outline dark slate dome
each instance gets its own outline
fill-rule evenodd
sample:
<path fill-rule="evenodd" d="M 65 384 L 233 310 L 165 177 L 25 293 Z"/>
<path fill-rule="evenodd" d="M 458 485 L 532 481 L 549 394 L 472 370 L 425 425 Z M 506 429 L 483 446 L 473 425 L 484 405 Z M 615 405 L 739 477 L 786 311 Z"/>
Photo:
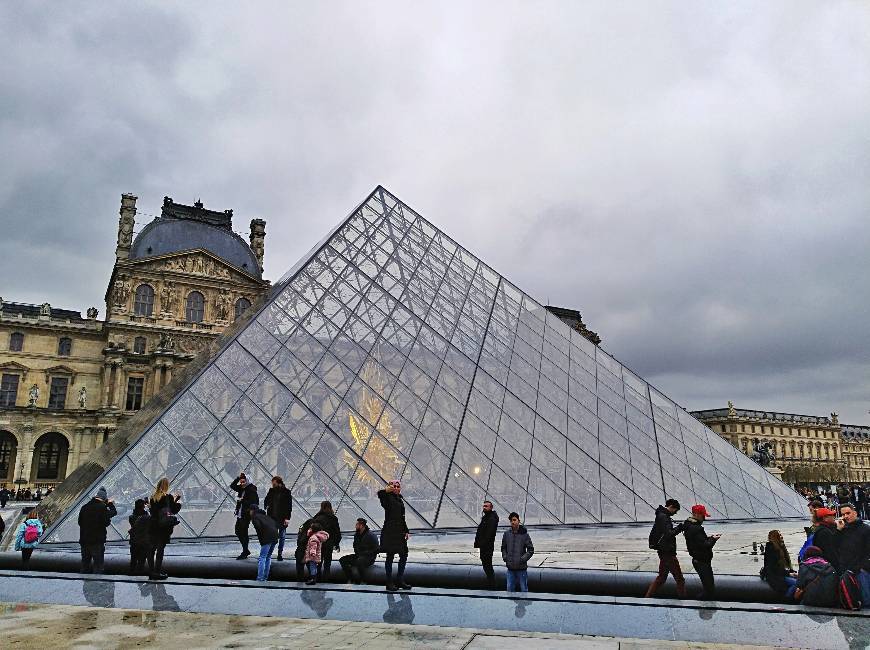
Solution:
<path fill-rule="evenodd" d="M 235 266 L 261 280 L 261 272 L 256 257 L 250 247 L 239 235 L 232 231 L 232 210 L 218 212 L 204 209 L 198 200 L 192 207 L 174 203 L 169 197 L 165 197 L 162 214 L 144 227 L 134 240 L 131 249 L 129 259 L 139 259 L 200 248 L 207 250 Z"/>

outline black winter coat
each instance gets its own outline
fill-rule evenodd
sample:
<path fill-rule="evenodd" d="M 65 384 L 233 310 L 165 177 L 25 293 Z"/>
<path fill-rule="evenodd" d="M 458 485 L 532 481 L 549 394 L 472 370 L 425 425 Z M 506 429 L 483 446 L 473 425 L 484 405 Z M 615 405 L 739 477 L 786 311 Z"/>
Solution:
<path fill-rule="evenodd" d="M 93 497 L 89 502 L 82 507 L 79 513 L 78 522 L 80 529 L 80 536 L 79 543 L 84 544 L 104 544 L 107 536 L 106 531 L 113 517 L 118 514 L 114 505 Z"/>
<path fill-rule="evenodd" d="M 491 551 L 494 550 L 495 538 L 496 538 L 499 519 L 498 515 L 495 511 L 491 511 L 482 515 L 482 519 L 477 528 L 473 547 Z"/>
<path fill-rule="evenodd" d="M 385 513 L 385 519 L 381 530 L 380 551 L 388 553 L 396 553 L 407 552 L 407 541 L 405 537 L 409 532 L 405 519 L 405 512 L 404 501 L 401 495 L 381 489 L 377 494 Z"/>
<path fill-rule="evenodd" d="M 181 504 L 175 500 L 172 495 L 168 494 L 163 496 L 159 502 L 156 502 L 152 499 L 149 500 L 149 510 L 151 514 L 150 523 L 150 535 L 152 544 L 157 545 L 164 545 L 169 543 L 174 528 L 162 528 L 159 526 L 160 516 L 160 511 L 165 508 L 168 508 L 172 514 L 177 514 L 181 508 Z"/>
<path fill-rule="evenodd" d="M 291 519 L 292 509 L 292 499 L 290 490 L 283 486 L 270 488 L 264 500 L 264 505 L 267 513 L 272 519 L 276 521 L 279 527 L 283 526 L 285 521 Z"/>
<path fill-rule="evenodd" d="M 856 520 L 853 524 L 848 524 L 841 530 L 837 530 L 838 552 L 841 572 L 850 570 L 856 573 L 863 569 L 870 570 L 870 526 L 860 520 Z"/>
<path fill-rule="evenodd" d="M 839 578 L 835 569 L 832 565 L 820 558 L 810 558 L 800 564 L 797 581 L 797 587 L 804 590 L 800 603 L 807 606 L 830 607 L 837 607 L 837 590 Z"/>
<path fill-rule="evenodd" d="M 676 556 L 677 552 L 676 535 L 683 531 L 684 524 L 674 525 L 672 521 L 672 516 L 669 510 L 663 506 L 658 506 L 655 512 L 655 521 L 649 539 L 649 544 L 650 548 L 655 548 L 661 555 L 672 556 Z"/>
<path fill-rule="evenodd" d="M 363 533 L 355 532 L 353 544 L 354 553 L 361 559 L 369 564 L 373 564 L 378 553 L 379 545 L 378 539 L 376 534 L 366 527 Z"/>
<path fill-rule="evenodd" d="M 251 518 L 255 530 L 259 541 L 260 545 L 264 546 L 277 543 L 279 538 L 278 526 L 275 520 L 262 510 L 256 510 Z"/>
<path fill-rule="evenodd" d="M 244 519 L 250 519 L 250 508 L 252 505 L 259 506 L 259 498 L 256 486 L 249 482 L 243 487 L 239 486 L 239 479 L 237 476 L 230 485 L 230 489 L 234 490 L 238 496 L 236 507 L 236 514 L 241 516 Z"/>
<path fill-rule="evenodd" d="M 839 573 L 840 570 L 840 562 L 838 550 L 839 542 L 838 532 L 835 526 L 831 525 L 819 524 L 813 534 L 813 545 L 821 549 L 823 558 L 829 562 Z"/>
<path fill-rule="evenodd" d="M 312 517 L 312 519 L 308 519 L 301 524 L 297 533 L 297 542 L 295 554 L 296 559 L 300 562 L 302 562 L 307 547 L 308 539 L 307 532 L 314 520 Z"/>
<path fill-rule="evenodd" d="M 788 588 L 785 578 L 789 574 L 786 568 L 782 567 L 779 562 L 780 558 L 779 552 L 775 546 L 771 543 L 765 544 L 764 561 L 765 580 L 773 590 L 784 596 Z"/>
<path fill-rule="evenodd" d="M 314 516 L 313 521 L 319 523 L 324 531 L 328 532 L 329 538 L 323 544 L 324 547 L 335 548 L 339 546 L 341 539 L 341 535 L 339 523 L 335 514 L 321 511 Z"/>
<path fill-rule="evenodd" d="M 529 534 L 524 526 L 520 525 L 515 534 L 512 528 L 508 528 L 503 535 L 501 546 L 501 550 L 502 558 L 509 570 L 517 571 L 527 569 L 527 563 L 534 553 L 534 548 Z"/>
<path fill-rule="evenodd" d="M 713 547 L 717 540 L 707 535 L 704 530 L 702 523 L 691 517 L 684 522 L 684 535 L 688 551 L 692 558 L 697 561 L 707 563 L 712 561 L 713 555 Z"/>

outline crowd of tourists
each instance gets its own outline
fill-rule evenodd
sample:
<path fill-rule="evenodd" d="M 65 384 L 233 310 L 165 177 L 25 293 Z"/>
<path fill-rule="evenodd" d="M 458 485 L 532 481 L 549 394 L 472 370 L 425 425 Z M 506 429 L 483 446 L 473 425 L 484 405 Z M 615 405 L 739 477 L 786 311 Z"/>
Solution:
<path fill-rule="evenodd" d="M 805 528 L 806 539 L 794 563 L 779 530 L 769 531 L 760 577 L 786 601 L 815 606 L 870 609 L 870 526 L 862 521 L 861 508 L 839 495 L 836 509 L 827 506 L 814 492 L 807 496 L 811 525 Z M 702 587 L 697 599 L 715 600 L 716 590 L 712 563 L 719 534 L 708 535 L 703 524 L 711 516 L 703 504 L 692 505 L 690 516 L 676 525 L 673 520 L 682 507 L 675 498 L 656 508 L 654 523 L 649 535 L 649 547 L 656 551 L 660 562 L 657 575 L 645 593 L 652 598 L 671 574 L 680 599 L 688 596 L 677 552 L 677 540 L 681 533 Z M 351 552 L 337 559 L 346 581 L 361 584 L 380 553 L 385 555 L 386 589 L 392 591 L 412 589 L 405 579 L 409 533 L 400 481 L 390 481 L 377 494 L 385 515 L 379 539 L 363 517 L 356 520 Z M 234 531 L 242 548 L 237 560 L 250 558 L 250 529 L 252 525 L 260 548 L 257 563 L 257 581 L 268 581 L 273 554 L 282 563 L 294 501 L 280 476 L 275 476 L 261 506 L 257 487 L 242 472 L 228 487 L 237 494 Z M 168 578 L 163 569 L 164 549 L 170 541 L 182 507 L 181 494 L 171 494 L 168 478 L 161 478 L 149 499 L 137 499 L 129 516 L 130 574 L 147 576 L 154 581 Z M 309 586 L 330 578 L 334 554 L 339 554 L 342 537 L 340 524 L 330 501 L 322 501 L 318 513 L 304 521 L 297 530 L 294 555 L 297 579 Z M 107 528 L 118 511 L 103 487 L 79 511 L 81 567 L 83 573 L 103 573 Z M 528 591 L 528 562 L 535 552 L 530 534 L 515 511 L 508 514 L 509 527 L 502 533 L 500 551 L 506 570 L 507 591 Z M 497 587 L 493 559 L 500 520 L 490 501 L 484 501 L 474 540 L 489 589 Z M 43 525 L 37 517 L 28 517 L 17 527 L 14 549 L 21 551 L 25 565 L 43 534 Z"/>
<path fill-rule="evenodd" d="M 0 490 L 0 508 L 5 508 L 8 502 L 16 501 L 19 502 L 26 502 L 41 501 L 43 498 L 51 495 L 53 491 L 53 487 L 49 487 L 45 492 L 40 488 L 32 490 L 28 487 L 11 490 L 4 487 Z"/>
<path fill-rule="evenodd" d="M 864 520 L 870 519 L 870 485 L 854 485 L 840 484 L 835 487 L 824 489 L 803 488 L 798 491 L 809 501 L 820 501 L 825 508 L 835 509 L 842 504 L 853 504 L 860 518 Z"/>
<path fill-rule="evenodd" d="M 819 499 L 811 498 L 808 504 L 812 524 L 805 528 L 806 540 L 798 553 L 796 569 L 779 529 L 769 531 L 764 550 L 764 563 L 759 576 L 787 602 L 824 607 L 839 607 L 851 610 L 870 609 L 870 526 L 861 519 L 858 506 L 844 499 L 837 507 L 839 511 L 826 507 Z M 691 506 L 691 517 L 676 525 L 672 519 L 680 509 L 679 501 L 669 499 L 655 511 L 655 521 L 649 536 L 649 546 L 659 555 L 659 571 L 645 594 L 653 597 L 671 574 L 674 578 L 679 597 L 686 598 L 685 582 L 677 555 L 677 536 L 683 533 L 688 554 L 703 586 L 699 599 L 715 599 L 715 585 L 712 567 L 713 549 L 720 536 L 706 534 L 702 524 L 710 516 L 702 504 Z"/>

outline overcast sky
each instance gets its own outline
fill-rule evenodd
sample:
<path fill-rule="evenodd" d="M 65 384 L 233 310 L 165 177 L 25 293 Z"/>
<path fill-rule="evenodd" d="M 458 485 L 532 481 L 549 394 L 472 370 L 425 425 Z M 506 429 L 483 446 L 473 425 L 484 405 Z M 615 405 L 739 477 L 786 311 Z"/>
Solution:
<path fill-rule="evenodd" d="M 577 308 L 611 353 L 689 409 L 724 407 L 729 398 L 739 407 L 824 415 L 835 409 L 844 423 L 870 424 L 870 354 L 868 344 L 870 292 L 870 3 L 788 2 L 588 2 L 364 3 L 3 3 L 0 7 L 0 138 L 3 160 L 0 175 L 0 297 L 76 309 L 101 308 L 113 260 L 121 192 L 139 195 L 139 230 L 160 208 L 163 196 L 220 210 L 233 208 L 235 229 L 245 234 L 251 217 L 267 219 L 266 276 L 275 280 L 379 182 L 542 302 Z"/>

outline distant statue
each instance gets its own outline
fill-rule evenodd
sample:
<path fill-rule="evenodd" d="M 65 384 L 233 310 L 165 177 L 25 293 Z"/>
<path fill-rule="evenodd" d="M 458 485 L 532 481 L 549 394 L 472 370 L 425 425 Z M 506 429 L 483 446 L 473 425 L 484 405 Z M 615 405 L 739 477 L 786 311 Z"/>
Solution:
<path fill-rule="evenodd" d="M 771 443 L 766 441 L 764 442 L 760 442 L 756 441 L 754 445 L 754 450 L 750 457 L 754 461 L 763 467 L 767 467 L 771 465 L 776 458 L 773 452 Z"/>
<path fill-rule="evenodd" d="M 130 293 L 130 282 L 126 280 L 126 276 L 119 276 L 114 283 L 113 288 L 113 301 L 115 306 L 119 308 L 125 307 Z"/>
<path fill-rule="evenodd" d="M 736 417 L 737 415 L 736 409 L 732 401 L 729 400 L 727 403 L 728 409 L 728 417 Z"/>
<path fill-rule="evenodd" d="M 838 417 L 838 413 L 832 411 L 831 416 L 831 424 L 837 426 L 835 425 L 839 425 Z"/>
<path fill-rule="evenodd" d="M 51 305 L 48 303 L 43 303 L 41 306 L 40 310 L 40 314 L 41 316 L 50 317 L 51 315 Z"/>
<path fill-rule="evenodd" d="M 194 273 L 205 274 L 204 259 L 201 255 L 197 255 L 192 258 L 192 267 L 191 271 Z"/>
<path fill-rule="evenodd" d="M 36 406 L 37 401 L 39 400 L 40 392 L 39 388 L 37 384 L 33 384 L 29 391 L 29 406 Z"/>
<path fill-rule="evenodd" d="M 176 300 L 177 300 L 177 290 L 176 290 L 173 282 L 168 282 L 161 288 L 161 311 L 168 314 L 174 313 Z"/>
<path fill-rule="evenodd" d="M 86 387 L 82 386 L 79 391 L 78 400 L 80 409 L 85 409 L 87 401 L 87 392 Z"/>
<path fill-rule="evenodd" d="M 218 296 L 216 302 L 216 306 L 217 320 L 227 321 L 228 320 L 231 298 L 228 291 L 224 288 Z"/>
<path fill-rule="evenodd" d="M 160 338 L 157 348 L 160 351 L 168 352 L 174 350 L 175 344 L 173 338 L 167 334 L 163 333 Z"/>
<path fill-rule="evenodd" d="M 94 307 L 91 307 L 87 309 L 87 318 L 93 320 L 97 318 L 98 316 L 98 309 Z"/>

